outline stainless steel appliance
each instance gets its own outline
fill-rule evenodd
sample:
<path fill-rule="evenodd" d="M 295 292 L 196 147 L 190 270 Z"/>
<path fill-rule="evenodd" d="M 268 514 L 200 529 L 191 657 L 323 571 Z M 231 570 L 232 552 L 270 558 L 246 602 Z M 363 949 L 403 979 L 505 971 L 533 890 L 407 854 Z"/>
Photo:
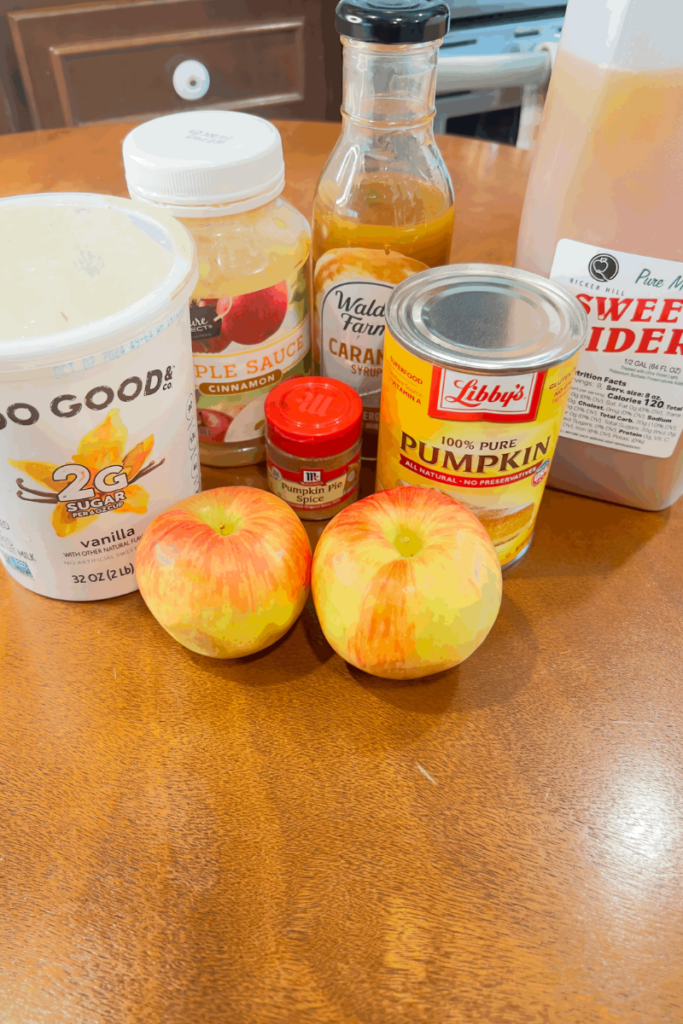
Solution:
<path fill-rule="evenodd" d="M 567 4 L 542 4 L 535 0 L 455 0 L 451 5 L 451 25 L 440 52 L 435 125 L 435 131 L 480 137 L 514 145 L 517 140 L 524 87 L 544 86 L 549 76 L 551 64 L 549 55 L 537 49 L 542 44 L 558 44 Z"/>

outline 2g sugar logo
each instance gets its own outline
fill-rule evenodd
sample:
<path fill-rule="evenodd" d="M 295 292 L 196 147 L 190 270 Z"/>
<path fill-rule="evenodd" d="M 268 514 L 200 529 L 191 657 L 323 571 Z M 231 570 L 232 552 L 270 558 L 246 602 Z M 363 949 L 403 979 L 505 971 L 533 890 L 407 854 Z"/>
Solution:
<path fill-rule="evenodd" d="M 97 517 L 108 512 L 146 514 L 150 495 L 136 481 L 162 466 L 165 460 L 148 462 L 154 445 L 153 434 L 136 444 L 125 454 L 128 432 L 117 410 L 112 410 L 103 422 L 81 438 L 72 462 L 60 466 L 45 462 L 8 460 L 13 467 L 49 490 L 38 490 L 27 486 L 23 477 L 17 478 L 18 496 L 23 500 L 55 506 L 51 519 L 53 528 L 58 537 L 67 537 L 84 529 Z"/>

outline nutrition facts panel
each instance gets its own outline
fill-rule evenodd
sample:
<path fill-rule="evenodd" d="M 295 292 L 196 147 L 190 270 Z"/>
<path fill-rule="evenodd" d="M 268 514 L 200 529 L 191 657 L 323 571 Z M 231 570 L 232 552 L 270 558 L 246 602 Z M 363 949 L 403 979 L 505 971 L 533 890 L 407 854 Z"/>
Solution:
<path fill-rule="evenodd" d="M 589 328 L 561 430 L 561 436 L 620 450 L 662 458 L 670 457 L 683 430 L 683 264 L 594 247 L 566 239 L 559 242 L 550 276 L 574 294 L 588 315 Z"/>
<path fill-rule="evenodd" d="M 661 457 L 670 455 L 683 428 L 683 381 L 678 406 L 664 400 L 664 395 L 669 393 L 670 382 L 667 376 L 658 387 L 657 371 L 648 369 L 650 374 L 640 376 L 616 366 L 603 376 L 583 369 L 583 359 L 575 379 L 561 431 L 561 436 L 588 441 L 610 447 Z"/>

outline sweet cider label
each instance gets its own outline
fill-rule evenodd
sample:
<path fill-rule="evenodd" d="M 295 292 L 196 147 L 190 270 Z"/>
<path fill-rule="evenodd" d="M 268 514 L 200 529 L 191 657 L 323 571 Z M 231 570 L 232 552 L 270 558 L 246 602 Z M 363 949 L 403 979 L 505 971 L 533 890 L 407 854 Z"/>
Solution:
<path fill-rule="evenodd" d="M 619 450 L 663 459 L 672 455 L 683 429 L 683 263 L 651 258 L 564 239 L 558 243 L 550 277 L 576 296 L 588 315 L 589 329 L 562 425 L 561 436 Z"/>

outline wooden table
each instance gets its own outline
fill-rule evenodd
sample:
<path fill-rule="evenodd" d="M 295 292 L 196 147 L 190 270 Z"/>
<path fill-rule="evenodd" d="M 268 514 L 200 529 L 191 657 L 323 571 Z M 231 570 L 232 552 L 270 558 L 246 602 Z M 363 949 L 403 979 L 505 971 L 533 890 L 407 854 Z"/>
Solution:
<path fill-rule="evenodd" d="M 276 648 L 235 663 L 193 656 L 158 628 L 138 595 L 77 606 L 39 598 L 0 574 L 1 701 L 0 708 L 0 893 L 0 1022 L 6 1024 L 678 1024 L 683 1018 L 683 739 L 681 633 L 683 558 L 681 506 L 655 515 L 548 491 L 531 552 L 507 577 L 502 612 L 487 643 L 459 669 L 417 683 L 397 684 L 366 677 L 331 654 L 310 608 Z M 442 143 L 458 191 L 454 259 L 511 262 L 528 161 L 526 153 L 451 137 Z M 5 137 L 0 142 L 1 187 L 4 192 L 80 189 L 126 194 L 119 153 L 124 124 Z M 283 124 L 290 199 L 309 213 L 315 181 L 337 132 L 335 125 Z M 204 484 L 229 483 L 236 475 L 213 471 Z"/>

